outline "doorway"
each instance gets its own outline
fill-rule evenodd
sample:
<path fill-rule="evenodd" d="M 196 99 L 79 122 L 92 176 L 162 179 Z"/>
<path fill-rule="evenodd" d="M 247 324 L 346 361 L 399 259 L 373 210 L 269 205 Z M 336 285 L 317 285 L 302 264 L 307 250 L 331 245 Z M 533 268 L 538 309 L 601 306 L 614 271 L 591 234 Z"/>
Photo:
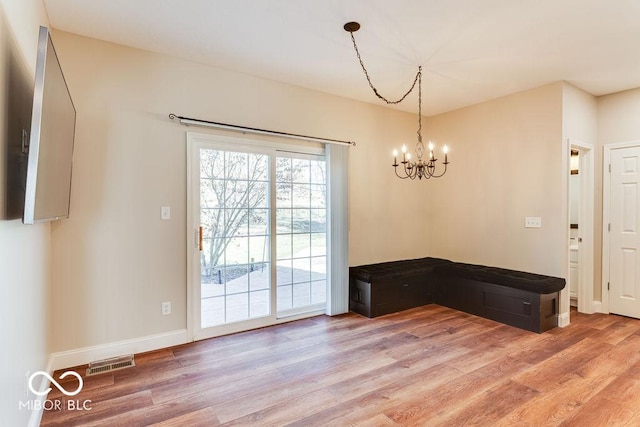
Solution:
<path fill-rule="evenodd" d="M 569 139 L 568 147 L 569 151 L 569 181 L 568 188 L 569 200 L 567 242 L 569 254 L 568 282 L 570 305 L 576 306 L 579 312 L 588 313 L 594 313 L 594 282 L 593 278 L 594 266 L 594 152 L 593 145 L 574 139 Z"/>
<path fill-rule="evenodd" d="M 640 318 L 640 175 L 640 142 L 605 146 L 605 155 L 604 224 L 603 275 L 603 296 L 608 295 L 609 312 L 631 317 Z"/>
<path fill-rule="evenodd" d="M 270 143 L 213 135 L 188 136 L 188 227 L 189 231 L 188 258 L 189 329 L 196 340 L 272 325 L 281 322 L 325 313 L 327 293 L 327 171 L 323 147 L 289 146 L 285 151 Z"/>

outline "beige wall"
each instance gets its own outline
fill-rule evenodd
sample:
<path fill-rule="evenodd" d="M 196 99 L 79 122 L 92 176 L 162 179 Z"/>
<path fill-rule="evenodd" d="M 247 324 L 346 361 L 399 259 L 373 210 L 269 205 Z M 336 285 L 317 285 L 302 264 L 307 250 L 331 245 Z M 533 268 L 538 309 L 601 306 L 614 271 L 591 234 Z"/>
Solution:
<path fill-rule="evenodd" d="M 393 177 L 391 150 L 405 141 L 413 141 L 417 123 L 413 115 L 258 78 L 56 31 L 53 39 L 78 112 L 70 219 L 52 223 L 54 332 L 53 346 L 58 352 L 186 328 L 186 128 L 168 119 L 169 113 L 229 123 L 332 138 L 355 140 L 358 145 L 350 151 L 350 265 L 427 255 L 426 203 L 430 189 L 419 183 L 404 183 Z M 173 315 L 160 316 L 160 302 L 173 302 Z M 160 206 L 172 207 L 172 220 L 160 221 Z"/>
<path fill-rule="evenodd" d="M 24 226 L 19 220 L 0 221 L 0 314 L 0 340 L 1 344 L 0 359 L 0 424 L 10 426 L 23 426 L 28 424 L 31 413 L 28 409 L 19 410 L 19 402 L 35 398 L 26 392 L 26 374 L 46 369 L 49 356 L 49 294 L 51 269 L 50 262 L 50 240 L 49 225 Z M 8 47 L 17 50 L 13 53 L 20 57 L 32 75 L 35 69 L 38 31 L 39 25 L 47 25 L 47 19 L 41 0 L 0 0 L 0 26 L 0 46 L 0 64 L 5 64 Z M 5 75 L 0 72 L 0 99 L 4 101 L 6 94 Z M 0 135 L 5 135 L 4 111 L 0 111 Z M 4 175 L 5 162 L 0 161 L 0 175 Z"/>
<path fill-rule="evenodd" d="M 427 137 L 435 139 L 439 147 L 445 143 L 450 145 L 451 168 L 445 177 L 426 184 L 429 188 L 428 211 L 430 255 L 471 263 L 475 263 L 564 277 L 565 219 L 562 215 L 563 204 L 567 203 L 562 197 L 562 83 L 557 83 L 515 94 L 430 118 L 427 122 Z M 542 217 L 542 229 L 524 229 L 525 216 Z"/>

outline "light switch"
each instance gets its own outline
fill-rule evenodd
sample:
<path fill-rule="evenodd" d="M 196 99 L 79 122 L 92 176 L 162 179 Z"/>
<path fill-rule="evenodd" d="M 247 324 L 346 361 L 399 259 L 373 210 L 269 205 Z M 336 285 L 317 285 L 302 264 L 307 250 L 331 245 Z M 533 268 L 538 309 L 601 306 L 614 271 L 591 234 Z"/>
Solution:
<path fill-rule="evenodd" d="M 541 228 L 541 218 L 539 217 L 526 217 L 525 220 L 525 228 Z"/>
<path fill-rule="evenodd" d="M 171 215 L 170 211 L 170 207 L 166 206 L 162 207 L 161 208 L 161 219 L 164 220 L 169 220 Z"/>

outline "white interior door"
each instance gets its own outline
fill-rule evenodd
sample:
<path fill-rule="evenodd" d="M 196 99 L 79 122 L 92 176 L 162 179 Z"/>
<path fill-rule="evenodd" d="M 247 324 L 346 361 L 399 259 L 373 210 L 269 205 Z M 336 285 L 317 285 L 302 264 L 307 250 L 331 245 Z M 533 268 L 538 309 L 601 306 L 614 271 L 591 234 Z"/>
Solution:
<path fill-rule="evenodd" d="M 609 254 L 610 312 L 632 317 L 640 318 L 640 174 L 640 147 L 629 147 L 611 150 L 610 203 L 609 209 L 610 215 L 610 250 Z"/>

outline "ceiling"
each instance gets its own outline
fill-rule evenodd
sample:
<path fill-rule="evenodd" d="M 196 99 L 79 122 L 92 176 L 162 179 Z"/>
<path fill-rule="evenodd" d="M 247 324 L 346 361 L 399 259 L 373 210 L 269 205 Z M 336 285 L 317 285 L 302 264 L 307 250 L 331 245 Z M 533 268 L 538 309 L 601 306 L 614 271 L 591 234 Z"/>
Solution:
<path fill-rule="evenodd" d="M 358 21 L 363 27 L 354 35 L 374 84 L 385 97 L 394 98 L 401 96 L 411 84 L 419 65 L 423 66 L 423 113 L 433 115 L 556 81 L 564 80 L 594 95 L 602 95 L 640 86 L 640 0 L 181 0 L 44 0 L 52 28 L 173 56 L 367 102 L 381 104 L 369 88 L 357 61 L 349 35 L 342 27 L 347 21 Z M 417 112 L 417 96 L 411 95 L 398 108 Z"/>

